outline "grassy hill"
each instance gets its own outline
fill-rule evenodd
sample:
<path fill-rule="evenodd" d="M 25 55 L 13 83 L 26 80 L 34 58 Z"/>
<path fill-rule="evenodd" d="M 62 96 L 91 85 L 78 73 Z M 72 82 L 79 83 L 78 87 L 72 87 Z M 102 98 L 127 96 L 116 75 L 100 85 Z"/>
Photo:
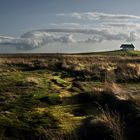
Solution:
<path fill-rule="evenodd" d="M 106 52 L 79 54 L 11 54 L 0 55 L 0 139 L 5 140 L 82 140 L 88 140 L 92 139 L 97 140 L 139 140 L 140 138 L 140 94 L 140 62 L 139 51 L 123 52 L 125 51 L 114 51 L 110 52 Z"/>
<path fill-rule="evenodd" d="M 140 51 L 137 50 L 133 51 L 129 51 L 117 50 L 113 50 L 115 51 L 110 51 L 96 52 L 92 52 L 82 53 L 78 53 L 76 54 L 83 55 L 114 55 L 127 56 L 140 56 Z"/>
<path fill-rule="evenodd" d="M 57 56 L 61 55 L 59 56 L 70 55 L 89 55 L 87 56 L 93 55 L 97 55 L 112 56 L 118 56 L 116 55 L 121 56 L 140 56 L 140 52 L 139 50 L 129 51 L 117 50 L 113 50 L 115 51 L 110 51 L 96 52 L 92 52 L 76 53 L 23 53 L 19 54 L 21 53 L 15 54 L 0 54 L 0 57 L 6 57 L 4 56 L 9 57 L 7 56 L 12 57 L 14 57 L 19 56 L 17 57 L 22 56 L 20 57 L 24 56 L 22 57 L 26 56 L 35 57 L 33 56 L 37 57 L 40 57 L 51 56 L 49 57 L 53 56 L 51 57 L 56 56 Z"/>

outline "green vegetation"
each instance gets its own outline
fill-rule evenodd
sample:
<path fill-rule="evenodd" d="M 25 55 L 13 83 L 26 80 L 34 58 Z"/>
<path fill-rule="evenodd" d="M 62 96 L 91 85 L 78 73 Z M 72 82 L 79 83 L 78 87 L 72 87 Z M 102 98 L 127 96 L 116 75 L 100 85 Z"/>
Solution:
<path fill-rule="evenodd" d="M 79 53 L 79 55 L 114 55 L 127 56 L 140 56 L 140 51 L 136 50 L 135 51 L 131 51 L 117 50 L 113 50 L 115 51 L 111 51 L 99 52 L 95 52 L 89 53 L 91 52 L 87 53 Z"/>
<path fill-rule="evenodd" d="M 106 52 L 96 53 L 96 55 L 85 55 L 80 54 L 74 55 L 39 55 L 35 57 L 35 55 L 12 56 L 1 56 L 0 66 L 0 139 L 3 140 L 68 140 L 87 140 L 91 139 L 98 140 L 139 140 L 140 126 L 140 100 L 139 96 L 140 90 L 140 64 L 139 51 L 126 52 L 118 51 L 116 52 Z"/>

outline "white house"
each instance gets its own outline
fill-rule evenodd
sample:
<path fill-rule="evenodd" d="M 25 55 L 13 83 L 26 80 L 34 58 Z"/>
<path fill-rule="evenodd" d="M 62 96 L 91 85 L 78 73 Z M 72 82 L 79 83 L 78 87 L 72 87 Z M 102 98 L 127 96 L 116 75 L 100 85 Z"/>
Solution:
<path fill-rule="evenodd" d="M 135 48 L 133 44 L 122 44 L 120 47 L 121 49 L 125 51 L 134 50 L 134 48 Z"/>

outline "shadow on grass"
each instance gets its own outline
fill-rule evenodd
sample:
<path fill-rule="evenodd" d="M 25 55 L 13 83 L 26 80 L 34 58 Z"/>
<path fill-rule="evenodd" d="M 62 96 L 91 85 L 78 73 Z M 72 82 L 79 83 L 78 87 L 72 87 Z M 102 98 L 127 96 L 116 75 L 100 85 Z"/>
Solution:
<path fill-rule="evenodd" d="M 50 112 L 46 109 L 42 111 L 39 107 L 40 105 L 40 101 L 38 100 L 33 99 L 33 95 L 31 94 L 27 95 L 23 95 L 18 98 L 12 103 L 10 105 L 9 109 L 4 112 L 0 115 L 0 127 L 1 125 L 0 134 L 2 139 L 11 140 L 38 140 L 40 130 L 45 129 L 59 129 L 58 123 L 59 124 L 58 120 L 52 116 Z"/>

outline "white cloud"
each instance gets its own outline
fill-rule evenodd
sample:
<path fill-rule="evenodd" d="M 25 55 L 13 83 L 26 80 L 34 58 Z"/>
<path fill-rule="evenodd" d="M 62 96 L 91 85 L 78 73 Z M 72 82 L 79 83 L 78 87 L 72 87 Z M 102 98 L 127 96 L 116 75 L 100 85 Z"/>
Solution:
<path fill-rule="evenodd" d="M 124 23 L 126 22 L 105 22 L 107 23 L 103 23 L 103 26 L 107 28 L 107 27 L 110 28 L 110 27 L 113 28 L 118 28 L 116 29 L 121 28 L 127 29 L 138 30 L 140 28 L 140 24 L 138 23 L 128 22 Z"/>
<path fill-rule="evenodd" d="M 56 23 L 58 24 L 54 23 L 49 24 L 52 26 L 59 27 L 79 27 L 81 25 L 78 23 Z"/>
<path fill-rule="evenodd" d="M 140 20 L 140 17 L 138 16 L 131 15 L 121 14 L 110 14 L 104 13 L 94 12 L 90 12 L 78 13 L 75 12 L 71 13 L 66 13 L 68 14 L 63 13 L 57 14 L 57 16 L 61 16 L 75 18 L 85 20 L 101 20 L 108 21 L 117 20 L 121 21 L 124 20 L 122 21 L 127 20 Z"/>
<path fill-rule="evenodd" d="M 119 31 L 123 33 L 124 32 L 129 31 L 129 33 L 133 31 L 140 32 L 140 16 L 131 15 L 123 14 L 111 14 L 95 12 L 90 12 L 78 13 L 75 12 L 71 13 L 67 13 L 57 14 L 57 16 L 62 16 L 67 19 L 68 18 L 72 20 L 73 22 L 76 18 L 76 24 L 80 23 L 79 24 L 77 28 L 91 29 L 92 28 L 103 29 L 107 29 L 112 30 L 113 33 L 115 31 L 119 32 Z M 75 28 L 74 25 L 69 26 Z M 56 28 L 59 27 L 58 25 Z"/>
<path fill-rule="evenodd" d="M 86 34 L 94 36 L 92 40 L 103 40 L 101 41 L 106 40 L 120 40 L 124 41 L 122 40 L 127 41 L 134 41 L 139 39 L 139 35 L 135 32 L 123 32 L 123 30 L 121 34 L 121 32 L 118 32 L 114 33 L 114 31 L 101 29 L 100 30 L 98 29 L 47 29 L 43 30 L 37 30 L 41 32 L 42 32 L 42 31 L 54 33 L 62 33 L 77 34 Z M 91 38 L 90 39 L 91 41 Z"/>
<path fill-rule="evenodd" d="M 136 33 L 132 32 L 129 33 L 131 34 L 125 33 L 119 33 L 115 34 L 108 32 L 102 32 L 102 34 L 97 34 L 92 36 L 94 37 L 91 37 L 81 42 L 90 43 L 98 43 L 104 41 L 123 41 L 132 42 L 140 39 L 138 35 Z"/>
<path fill-rule="evenodd" d="M 5 42 L 12 41 L 14 38 L 15 37 L 7 36 L 0 36 L 0 44 Z"/>
<path fill-rule="evenodd" d="M 76 41 L 74 40 L 72 35 L 71 34 L 59 35 L 59 36 L 52 34 L 50 34 L 46 32 L 40 31 L 42 32 L 38 31 L 30 31 L 32 32 L 28 32 L 24 34 L 19 38 L 6 38 L 3 36 L 0 37 L 0 45 L 5 46 L 9 46 L 16 47 L 18 49 L 25 50 L 29 50 L 41 47 L 44 45 L 46 45 L 50 43 L 56 43 L 54 42 L 65 43 L 71 43 Z"/>
<path fill-rule="evenodd" d="M 15 47 L 18 49 L 25 50 L 29 50 L 41 47 L 48 44 L 53 43 L 75 43 L 97 43 L 101 42 L 105 40 L 108 41 L 116 40 L 129 41 L 127 42 L 135 41 L 139 39 L 140 39 L 139 35 L 137 33 L 133 32 L 127 33 L 129 32 L 124 33 L 120 33 L 120 32 L 115 33 L 111 31 L 107 30 L 87 29 L 43 29 L 41 30 L 31 31 L 24 34 L 19 38 L 14 38 L 10 37 L 0 36 L 0 45 L 5 46 L 10 46 Z M 83 34 L 88 35 L 90 36 L 84 39 L 79 40 L 75 37 Z M 91 36 L 93 37 L 90 37 Z"/>
<path fill-rule="evenodd" d="M 80 19 L 80 21 L 76 23 L 71 22 L 69 23 L 61 22 L 63 23 L 54 23 L 51 25 L 56 27 L 51 29 L 46 29 L 34 30 L 26 33 L 17 38 L 6 36 L 0 36 L 0 46 L 4 47 L 7 46 L 14 47 L 21 50 L 30 50 L 42 47 L 43 46 L 47 46 L 48 44 L 59 43 L 67 44 L 68 43 L 99 43 L 105 41 L 114 41 L 131 42 L 135 41 L 140 40 L 140 17 L 138 16 L 128 15 L 118 14 L 120 15 L 114 14 L 110 14 L 94 12 L 87 12 L 83 13 L 76 13 L 62 14 L 58 14 L 58 16 L 63 16 L 75 18 Z M 82 23 L 81 20 L 85 20 Z M 84 38 L 80 37 L 84 35 Z"/>

